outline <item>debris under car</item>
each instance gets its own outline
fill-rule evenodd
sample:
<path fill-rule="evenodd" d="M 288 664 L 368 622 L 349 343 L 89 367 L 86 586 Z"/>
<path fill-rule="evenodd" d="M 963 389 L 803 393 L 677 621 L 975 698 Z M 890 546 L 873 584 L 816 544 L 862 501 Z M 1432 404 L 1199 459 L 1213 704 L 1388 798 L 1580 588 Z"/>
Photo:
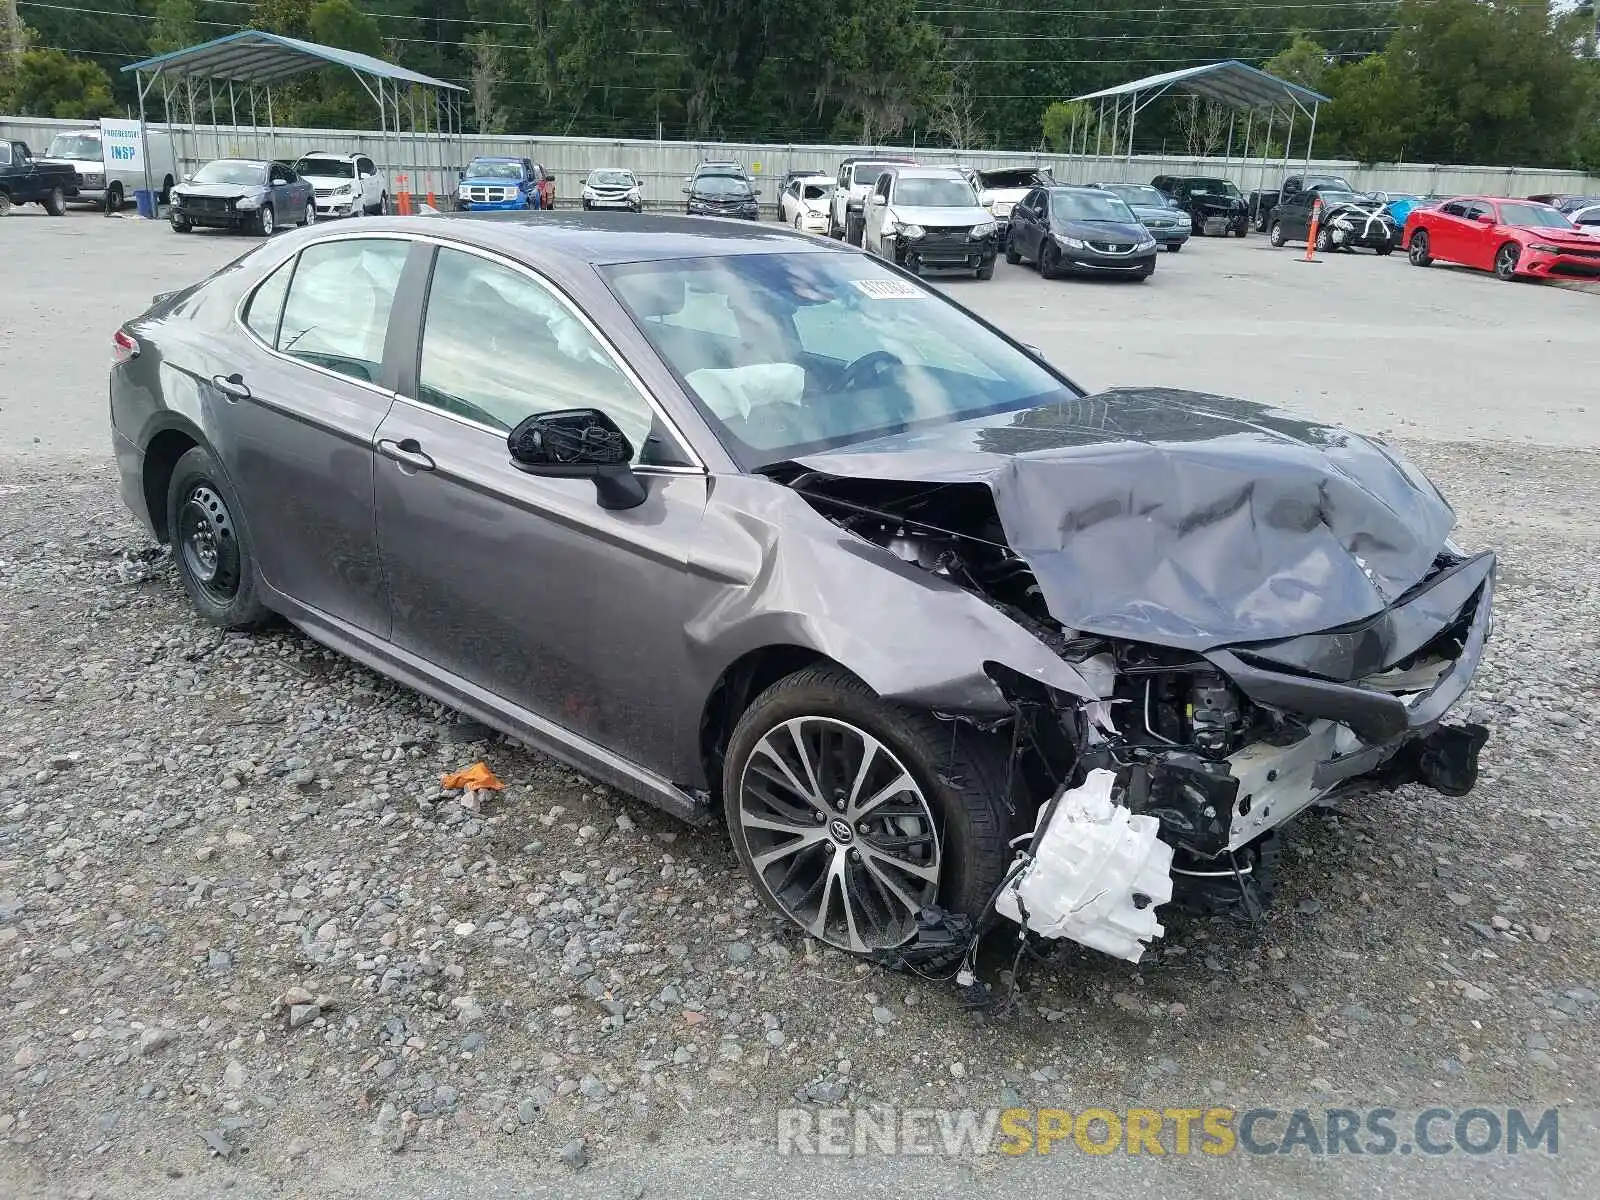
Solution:
<path fill-rule="evenodd" d="M 1071 695 L 994 663 L 987 665 L 1016 707 L 1010 735 L 1026 792 L 1045 799 L 1030 836 L 974 932 L 1003 916 L 1044 937 L 1070 940 L 1134 962 L 1163 930 L 1156 909 L 1174 899 L 1256 915 L 1269 900 L 1278 829 L 1307 808 L 1345 793 L 1419 783 L 1454 797 L 1472 789 L 1486 729 L 1442 721 L 1472 679 L 1490 631 L 1495 555 L 1465 553 L 1448 540 L 1454 514 L 1430 484 L 1375 443 L 1238 401 L 1161 389 L 1116 391 L 1029 413 L 1027 427 L 939 429 L 905 452 L 873 455 L 871 445 L 796 460 L 778 475 L 829 520 L 915 566 L 973 592 L 1049 645 L 1082 683 Z M 938 943 L 951 933 L 934 918 L 921 931 Z M 1212 440 L 1242 420 L 1246 435 Z M 890 957 L 914 964 L 915 944 Z M 1140 430 L 1138 437 L 1116 436 L 1116 423 Z"/>

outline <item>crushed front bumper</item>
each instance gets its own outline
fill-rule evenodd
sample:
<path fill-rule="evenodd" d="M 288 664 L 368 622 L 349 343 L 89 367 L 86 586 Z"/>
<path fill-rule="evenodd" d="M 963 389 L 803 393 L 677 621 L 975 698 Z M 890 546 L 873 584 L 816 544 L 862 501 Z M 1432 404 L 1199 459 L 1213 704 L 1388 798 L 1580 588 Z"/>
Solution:
<path fill-rule="evenodd" d="M 1479 754 L 1489 734 L 1480 724 L 1446 724 L 1444 718 L 1469 688 L 1493 629 L 1494 555 L 1486 553 L 1450 562 L 1374 618 L 1338 629 L 1275 642 L 1213 650 L 1202 655 L 1260 710 L 1286 718 L 1279 735 L 1254 740 L 1222 758 L 1181 746 L 1130 747 L 1106 742 L 1082 756 L 1091 781 L 1109 774 L 1122 826 L 1118 841 L 1106 853 L 1062 871 L 1097 902 L 1080 913 L 1072 896 L 1062 894 L 1063 909 L 1038 888 L 1038 871 L 1031 866 L 1018 877 L 1034 881 L 1025 924 L 1045 936 L 1062 936 L 1136 962 L 1161 926 L 1141 914 L 1168 899 L 1151 880 L 1152 865 L 1178 863 L 1171 875 L 1232 876 L 1244 890 L 1239 866 L 1262 839 L 1311 806 L 1347 790 L 1386 790 L 1416 782 L 1449 796 L 1466 795 L 1476 783 Z M 1092 846 L 1106 835 L 1107 814 L 1085 816 L 1086 784 L 1063 790 L 1041 811 L 1036 847 L 1045 848 L 1047 832 L 1063 846 Z M 1017 904 L 1008 900 L 999 911 L 1020 921 Z"/>

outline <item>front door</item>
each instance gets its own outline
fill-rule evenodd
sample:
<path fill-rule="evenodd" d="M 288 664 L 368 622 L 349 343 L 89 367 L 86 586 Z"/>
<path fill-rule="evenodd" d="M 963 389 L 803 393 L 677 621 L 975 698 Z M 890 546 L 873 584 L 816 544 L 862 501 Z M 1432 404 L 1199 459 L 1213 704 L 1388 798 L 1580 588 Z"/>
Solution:
<path fill-rule="evenodd" d="M 415 370 L 378 433 L 377 530 L 394 613 L 393 641 L 401 648 L 631 760 L 678 779 L 682 765 L 673 761 L 679 727 L 700 714 L 676 711 L 672 701 L 690 664 L 684 627 L 689 593 L 688 556 L 708 499 L 708 477 L 697 469 L 640 466 L 649 495 L 641 506 L 620 512 L 600 508 L 592 480 L 537 477 L 514 468 L 505 442 L 509 431 L 531 414 L 577 407 L 601 408 L 623 429 L 643 463 L 655 456 L 656 417 L 648 400 L 565 298 L 531 272 L 464 250 L 443 247 L 436 254 Z"/>
<path fill-rule="evenodd" d="M 224 464 L 249 518 L 258 561 L 267 584 L 304 604 L 379 636 L 387 636 L 389 620 L 373 528 L 373 438 L 393 399 L 394 367 L 385 365 L 390 314 L 410 241 L 363 237 L 313 244 L 268 277 L 249 299 L 244 316 L 253 338 L 200 385 L 212 391 Z"/>

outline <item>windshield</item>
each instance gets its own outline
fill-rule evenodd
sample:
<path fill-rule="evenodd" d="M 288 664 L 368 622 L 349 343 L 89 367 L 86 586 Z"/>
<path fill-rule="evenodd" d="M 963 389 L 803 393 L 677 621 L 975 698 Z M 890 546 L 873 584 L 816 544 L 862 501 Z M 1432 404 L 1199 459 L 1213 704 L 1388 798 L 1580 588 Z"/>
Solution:
<path fill-rule="evenodd" d="M 824 199 L 831 195 L 835 189 L 834 181 L 810 183 L 804 185 L 803 195 L 806 200 L 817 200 Z"/>
<path fill-rule="evenodd" d="M 1047 184 L 1052 181 L 1048 172 L 1036 169 L 1011 169 L 979 172 L 978 177 L 984 187 L 992 189 L 1011 189 L 1028 188 Z"/>
<path fill-rule="evenodd" d="M 466 169 L 465 176 L 470 179 L 499 179 L 520 180 L 523 176 L 523 167 L 520 162 L 473 159 Z"/>
<path fill-rule="evenodd" d="M 1190 193 L 1236 197 L 1240 195 L 1238 188 L 1230 181 L 1218 179 L 1197 179 L 1189 182 Z"/>
<path fill-rule="evenodd" d="M 332 178 L 354 179 L 356 175 L 354 163 L 328 158 L 308 157 L 299 159 L 294 165 L 294 170 L 298 175 Z"/>
<path fill-rule="evenodd" d="M 636 186 L 636 179 L 630 171 L 618 169 L 598 169 L 591 172 L 587 181 L 588 186 L 595 187 L 620 187 L 631 188 Z"/>
<path fill-rule="evenodd" d="M 102 144 L 98 135 L 91 133 L 59 134 L 51 141 L 45 157 L 78 160 L 102 161 Z"/>
<path fill-rule="evenodd" d="M 1538 228 L 1574 228 L 1568 217 L 1552 208 L 1529 204 L 1501 204 L 1499 208 L 1500 212 L 1500 223 L 1508 226 Z"/>
<path fill-rule="evenodd" d="M 894 203 L 905 207 L 974 207 L 977 203 L 976 196 L 970 185 L 963 180 L 951 178 L 923 178 L 909 177 L 898 180 L 894 193 Z"/>
<path fill-rule="evenodd" d="M 1127 204 L 1158 208 L 1166 208 L 1170 207 L 1165 196 L 1154 187 L 1147 185 L 1109 185 L 1104 189 Z"/>
<path fill-rule="evenodd" d="M 879 175 L 891 166 L 904 164 L 897 164 L 877 162 L 862 162 L 854 165 L 852 169 L 852 181 L 854 186 L 871 185 L 875 183 Z"/>
<path fill-rule="evenodd" d="M 693 190 L 695 195 L 723 198 L 747 198 L 753 194 L 750 185 L 740 178 L 723 175 L 702 175 L 694 181 Z"/>
<path fill-rule="evenodd" d="M 1070 221 L 1137 223 L 1135 216 L 1122 200 L 1110 194 L 1079 192 L 1052 192 L 1051 197 L 1051 213 L 1057 220 Z"/>
<path fill-rule="evenodd" d="M 266 181 L 264 164 L 234 160 L 218 160 L 204 165 L 193 175 L 193 182 L 204 184 L 222 184 L 243 185 L 260 184 Z"/>
<path fill-rule="evenodd" d="M 677 373 L 734 457 L 748 469 L 897 432 L 1074 398 L 1074 394 L 1038 363 L 934 292 L 861 255 L 777 253 L 620 264 L 598 268 L 655 348 Z"/>

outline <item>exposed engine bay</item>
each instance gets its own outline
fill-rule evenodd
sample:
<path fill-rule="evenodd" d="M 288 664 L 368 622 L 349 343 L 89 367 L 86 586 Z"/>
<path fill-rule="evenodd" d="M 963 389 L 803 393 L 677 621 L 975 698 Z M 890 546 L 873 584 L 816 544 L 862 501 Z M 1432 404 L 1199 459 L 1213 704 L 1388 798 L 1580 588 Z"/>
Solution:
<path fill-rule="evenodd" d="M 1452 796 L 1471 790 L 1486 729 L 1445 724 L 1439 719 L 1465 688 L 1489 631 L 1494 556 L 1458 553 L 1447 540 L 1424 577 L 1374 618 L 1320 633 L 1200 648 L 1156 644 L 1072 627 L 1053 614 L 1033 567 L 1010 546 L 990 489 L 982 484 L 841 478 L 795 467 L 784 481 L 830 521 L 908 564 L 979 596 L 1048 646 L 1084 680 L 1083 694 L 1069 695 L 991 666 L 1015 708 L 1006 733 L 1035 811 L 1017 815 L 1035 831 L 994 909 L 1041 936 L 1064 938 L 1137 962 L 1149 940 L 1162 934 L 1154 909 L 1170 900 L 1255 915 L 1270 901 L 1276 830 L 1309 807 L 1344 792 L 1420 783 Z"/>

